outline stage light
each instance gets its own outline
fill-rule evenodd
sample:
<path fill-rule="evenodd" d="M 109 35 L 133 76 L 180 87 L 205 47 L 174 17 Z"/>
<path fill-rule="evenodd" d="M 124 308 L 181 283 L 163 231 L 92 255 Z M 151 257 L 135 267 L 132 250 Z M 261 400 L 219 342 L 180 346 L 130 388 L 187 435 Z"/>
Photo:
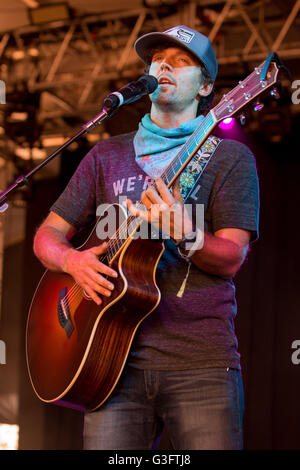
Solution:
<path fill-rule="evenodd" d="M 62 145 L 66 142 L 66 138 L 65 138 L 62 136 L 50 136 L 42 139 L 42 144 L 43 148 L 52 147 L 58 147 Z"/>
<path fill-rule="evenodd" d="M 234 123 L 234 119 L 232 118 L 227 118 L 223 120 L 219 125 L 220 128 L 226 130 L 232 127 Z"/>
<path fill-rule="evenodd" d="M 18 450 L 19 442 L 19 426 L 15 425 L 0 423 L 0 450 Z"/>
<path fill-rule="evenodd" d="M 25 52 L 22 50 L 15 50 L 13 51 L 12 51 L 11 55 L 12 59 L 16 61 L 23 60 L 25 57 Z"/>
<path fill-rule="evenodd" d="M 14 152 L 15 152 L 15 155 L 23 160 L 41 160 L 47 157 L 45 150 L 37 147 L 32 148 L 24 147 L 17 147 Z"/>
<path fill-rule="evenodd" d="M 15 113 L 14 111 L 8 116 L 7 117 L 7 122 L 13 123 L 14 122 L 19 122 L 26 121 L 29 117 L 29 116 L 28 112 L 20 112 L 16 111 Z"/>
<path fill-rule="evenodd" d="M 32 57 L 38 57 L 39 55 L 39 50 L 37 48 L 33 47 L 32 47 L 28 49 L 28 54 Z"/>

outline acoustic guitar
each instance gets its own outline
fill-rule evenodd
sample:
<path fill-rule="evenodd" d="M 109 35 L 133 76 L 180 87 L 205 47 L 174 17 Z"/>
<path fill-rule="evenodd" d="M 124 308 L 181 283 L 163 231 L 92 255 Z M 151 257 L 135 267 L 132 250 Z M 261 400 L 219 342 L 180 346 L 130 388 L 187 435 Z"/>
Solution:
<path fill-rule="evenodd" d="M 116 285 L 110 297 L 102 296 L 102 303 L 99 307 L 85 293 L 69 274 L 46 271 L 39 283 L 32 300 L 28 317 L 26 332 L 26 354 L 29 376 L 35 393 L 42 402 L 53 403 L 85 411 L 93 411 L 102 405 L 108 398 L 114 389 L 124 368 L 135 334 L 140 324 L 159 304 L 161 295 L 155 280 L 156 267 L 164 250 L 163 242 L 151 239 L 145 240 L 134 236 L 143 220 L 131 215 L 120 220 L 115 234 L 107 242 L 107 252 L 98 259 L 120 273 L 117 279 L 109 279 Z M 251 101 L 276 83 L 280 67 L 276 63 L 267 59 L 231 91 L 210 111 L 161 176 L 169 189 L 179 175 L 217 124 L 223 120 L 236 114 Z M 98 221 L 87 240 L 79 249 L 83 250 L 102 243 L 97 236 Z"/>

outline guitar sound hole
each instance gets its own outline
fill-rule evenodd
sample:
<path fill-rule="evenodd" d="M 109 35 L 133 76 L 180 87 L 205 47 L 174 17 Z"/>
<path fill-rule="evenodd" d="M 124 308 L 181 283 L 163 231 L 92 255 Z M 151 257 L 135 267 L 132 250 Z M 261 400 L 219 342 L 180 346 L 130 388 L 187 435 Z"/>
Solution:
<path fill-rule="evenodd" d="M 61 326 L 65 331 L 68 337 L 70 337 L 74 329 L 73 323 L 72 321 L 68 303 L 67 298 L 67 289 L 65 286 L 59 293 L 59 300 L 57 306 L 57 308 L 58 320 Z"/>

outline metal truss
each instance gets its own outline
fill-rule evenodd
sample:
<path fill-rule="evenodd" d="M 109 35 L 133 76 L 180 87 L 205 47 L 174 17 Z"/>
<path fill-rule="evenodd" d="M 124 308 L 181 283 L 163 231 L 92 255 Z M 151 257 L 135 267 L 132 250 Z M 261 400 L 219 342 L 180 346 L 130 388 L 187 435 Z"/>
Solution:
<path fill-rule="evenodd" d="M 245 68 L 261 62 L 270 51 L 276 51 L 282 59 L 296 59 L 300 54 L 299 16 L 300 0 L 273 1 L 267 0 L 246 1 L 238 0 L 217 1 L 199 0 L 181 2 L 168 8 L 144 8 L 133 9 L 129 7 L 112 13 L 103 13 L 76 18 L 69 21 L 51 23 L 39 26 L 29 26 L 5 33 L 0 40 L 0 57 L 1 61 L 0 78 L 5 81 L 8 93 L 19 88 L 21 83 L 30 93 L 40 95 L 40 106 L 38 112 L 39 121 L 47 124 L 44 128 L 50 134 L 62 123 L 61 118 L 74 117 L 84 121 L 90 118 L 92 113 L 99 109 L 106 94 L 143 73 L 143 66 L 133 50 L 133 44 L 140 35 L 155 30 L 164 30 L 176 24 L 184 24 L 197 29 L 207 35 L 212 41 L 218 57 L 220 81 L 228 76 L 238 76 Z"/>

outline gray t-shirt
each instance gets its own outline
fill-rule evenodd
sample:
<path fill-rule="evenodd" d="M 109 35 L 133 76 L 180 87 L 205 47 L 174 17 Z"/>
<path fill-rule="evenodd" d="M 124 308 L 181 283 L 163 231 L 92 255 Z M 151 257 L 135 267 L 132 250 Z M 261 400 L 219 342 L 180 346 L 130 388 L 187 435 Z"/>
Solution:
<path fill-rule="evenodd" d="M 172 240 L 166 240 L 164 252 L 157 266 L 156 281 L 161 293 L 161 301 L 154 311 L 141 323 L 135 336 L 128 359 L 128 364 L 138 368 L 162 370 L 167 369 L 175 370 L 212 367 L 240 368 L 240 358 L 234 324 L 237 309 L 235 295 L 235 287 L 232 280 L 225 280 L 218 276 L 206 273 L 192 263 L 182 298 L 177 295 L 187 274 L 188 264 L 180 255 Z M 133 142 L 134 132 L 99 142 L 83 159 L 65 190 L 50 209 L 79 229 L 95 219 L 96 209 L 101 204 L 119 202 L 119 197 L 128 197 L 134 202 L 139 201 L 143 191 L 151 180 L 136 163 Z M 230 140 L 222 140 L 204 171 L 199 184 L 186 203 L 203 204 L 205 217 L 204 223 L 205 231 L 212 233 L 223 228 L 238 228 L 251 231 L 251 243 L 258 238 L 259 194 L 255 160 L 250 150 L 243 144 Z"/>

